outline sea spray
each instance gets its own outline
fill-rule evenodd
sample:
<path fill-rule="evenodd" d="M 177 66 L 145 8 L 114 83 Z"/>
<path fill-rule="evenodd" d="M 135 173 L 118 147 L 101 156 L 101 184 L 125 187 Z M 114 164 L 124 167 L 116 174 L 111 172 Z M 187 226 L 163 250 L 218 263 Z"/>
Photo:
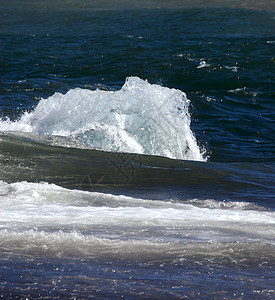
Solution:
<path fill-rule="evenodd" d="M 156 155 L 179 159 L 200 161 L 204 160 L 195 138 L 190 128 L 191 119 L 188 111 L 189 101 L 182 91 L 165 87 L 155 84 L 151 84 L 137 77 L 129 77 L 119 91 L 90 90 L 77 88 L 69 90 L 66 94 L 57 93 L 46 99 L 42 99 L 32 112 L 26 112 L 17 122 L 1 121 L 1 131 L 17 131 L 30 132 L 34 134 L 50 136 L 62 136 L 68 138 L 62 140 L 65 146 L 72 145 L 72 140 L 75 147 L 89 148 L 116 152 L 127 152 L 152 155 Z"/>

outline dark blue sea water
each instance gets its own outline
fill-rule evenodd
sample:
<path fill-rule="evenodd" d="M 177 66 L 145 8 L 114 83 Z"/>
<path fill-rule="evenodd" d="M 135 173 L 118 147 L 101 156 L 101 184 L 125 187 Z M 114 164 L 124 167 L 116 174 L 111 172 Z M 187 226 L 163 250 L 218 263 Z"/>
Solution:
<path fill-rule="evenodd" d="M 275 110 L 275 44 L 274 1 L 179 1 L 48 1 L 1 1 L 0 110 L 0 299 L 275 299 Z"/>

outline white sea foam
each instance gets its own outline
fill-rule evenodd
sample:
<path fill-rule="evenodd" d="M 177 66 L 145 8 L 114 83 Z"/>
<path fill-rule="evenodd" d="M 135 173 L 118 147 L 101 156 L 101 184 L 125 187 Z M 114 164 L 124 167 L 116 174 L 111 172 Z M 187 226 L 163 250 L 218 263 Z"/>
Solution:
<path fill-rule="evenodd" d="M 198 160 L 204 160 L 195 138 L 190 128 L 190 116 L 188 112 L 189 101 L 181 90 L 172 89 L 149 83 L 137 77 L 129 77 L 121 89 L 117 91 L 89 90 L 77 88 L 68 91 L 65 95 L 57 93 L 46 99 L 42 99 L 33 112 L 26 112 L 16 123 L 8 120 L 0 122 L 0 131 L 15 131 L 28 132 L 40 135 L 47 135 L 66 136 L 70 141 L 67 145 L 72 145 L 71 140 L 75 141 L 75 145 L 90 148 L 94 148 L 107 151 L 129 152 L 162 156 L 179 159 Z"/>
<path fill-rule="evenodd" d="M 207 64 L 206 61 L 202 60 L 201 60 L 199 65 L 197 67 L 198 69 L 201 68 L 209 67 L 210 65 L 211 64 Z"/>
<path fill-rule="evenodd" d="M 207 201 L 203 207 L 194 205 L 190 202 L 174 202 L 169 199 L 165 201 L 147 200 L 124 196 L 74 190 L 69 190 L 52 184 L 20 182 L 9 184 L 0 180 L 0 201 L 1 205 L 0 218 L 0 247 L 7 250 L 11 249 L 23 251 L 66 253 L 77 255 L 96 254 L 97 250 L 102 251 L 120 252 L 137 251 L 142 252 L 143 247 L 156 251 L 169 250 L 191 243 L 211 243 L 215 242 L 244 243 L 267 243 L 275 246 L 275 213 L 271 211 L 246 209 L 239 202 L 233 203 L 231 207 L 214 205 L 214 200 Z"/>

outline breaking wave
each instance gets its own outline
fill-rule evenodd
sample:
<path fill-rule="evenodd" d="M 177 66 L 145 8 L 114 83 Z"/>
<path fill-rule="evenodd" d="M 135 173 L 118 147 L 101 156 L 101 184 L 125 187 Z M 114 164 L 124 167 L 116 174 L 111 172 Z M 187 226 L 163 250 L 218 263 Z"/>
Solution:
<path fill-rule="evenodd" d="M 96 149 L 115 152 L 126 152 L 162 156 L 176 159 L 204 161 L 203 155 L 190 128 L 191 119 L 188 111 L 189 101 L 181 90 L 166 88 L 156 84 L 151 84 L 137 77 L 129 77 L 119 91 L 90 90 L 77 88 L 69 90 L 66 94 L 57 93 L 46 99 L 42 99 L 32 112 L 25 112 L 21 118 L 14 122 L 7 120 L 0 122 L 1 131 L 12 131 L 27 132 L 38 135 L 64 137 L 58 141 L 63 146 Z"/>

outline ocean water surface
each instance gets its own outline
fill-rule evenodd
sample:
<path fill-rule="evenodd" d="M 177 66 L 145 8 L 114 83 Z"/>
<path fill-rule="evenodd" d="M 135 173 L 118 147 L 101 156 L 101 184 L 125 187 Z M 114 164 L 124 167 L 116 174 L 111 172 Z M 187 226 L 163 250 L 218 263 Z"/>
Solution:
<path fill-rule="evenodd" d="M 1 8 L 0 154 L 0 299 L 275 299 L 275 110 L 275 46 L 274 1 L 188 1 L 54 1 L 4 1 Z"/>

